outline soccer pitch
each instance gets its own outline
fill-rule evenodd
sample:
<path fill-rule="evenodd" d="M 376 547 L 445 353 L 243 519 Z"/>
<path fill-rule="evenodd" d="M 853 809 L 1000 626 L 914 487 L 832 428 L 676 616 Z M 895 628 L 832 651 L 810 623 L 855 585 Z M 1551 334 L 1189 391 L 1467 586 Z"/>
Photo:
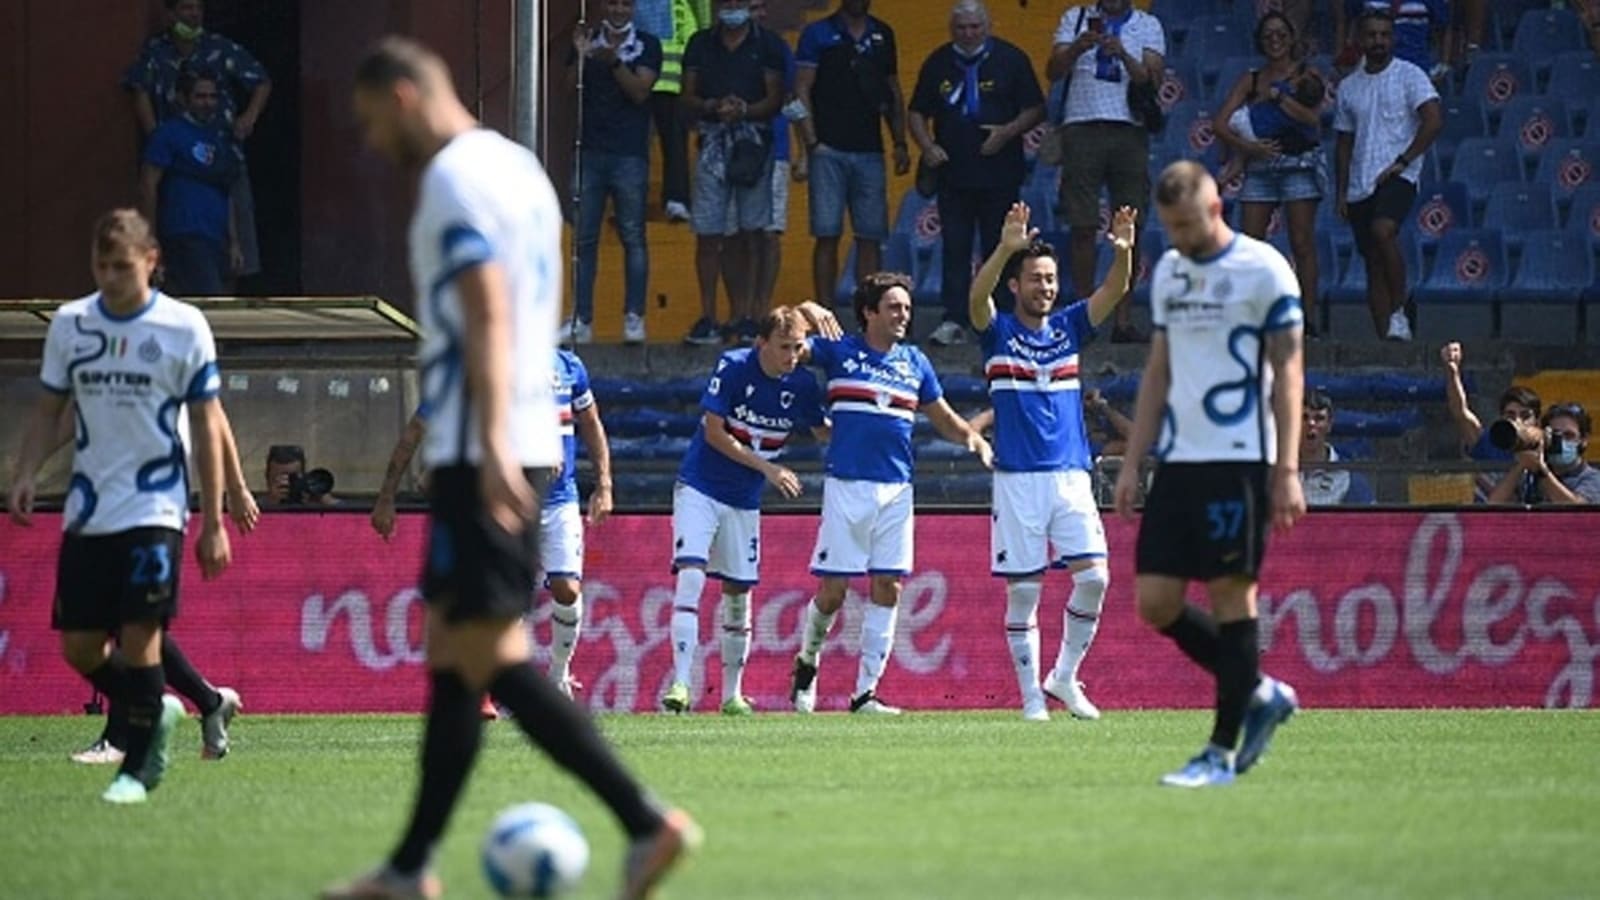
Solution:
<path fill-rule="evenodd" d="M 1209 730 L 1209 713 L 1112 711 L 1100 722 L 1024 723 L 1014 712 L 909 714 L 899 719 L 774 715 L 735 720 L 714 716 L 603 716 L 600 725 L 651 786 L 695 814 L 707 831 L 707 845 L 667 883 L 664 896 L 682 898 L 1393 897 L 1593 897 L 1600 880 L 1600 714 L 1538 711 L 1368 712 L 1311 710 L 1284 726 L 1265 762 L 1230 788 L 1193 792 L 1158 787 L 1155 780 L 1199 749 Z M 179 726 L 170 778 L 144 807 L 114 808 L 97 799 L 113 771 L 71 764 L 66 755 L 95 736 L 98 718 L 0 718 L 0 898 L 302 898 L 379 860 L 396 837 L 412 797 L 419 717 L 251 717 L 235 720 L 233 753 L 221 763 L 200 763 L 197 720 Z M 567 808 L 582 824 L 595 854 L 578 897 L 609 897 L 617 885 L 622 836 L 603 807 L 527 745 L 513 723 L 489 723 L 483 754 L 437 860 L 449 897 L 488 897 L 476 847 L 494 812 L 516 801 L 541 800 Z"/>

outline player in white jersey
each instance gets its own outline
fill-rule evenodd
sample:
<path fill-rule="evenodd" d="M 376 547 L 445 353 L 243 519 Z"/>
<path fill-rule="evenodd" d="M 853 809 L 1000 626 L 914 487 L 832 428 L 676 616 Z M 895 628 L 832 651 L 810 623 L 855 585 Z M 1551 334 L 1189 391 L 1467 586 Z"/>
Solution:
<path fill-rule="evenodd" d="M 413 40 L 386 37 L 356 68 L 354 103 L 369 145 L 398 164 L 421 170 L 408 247 L 424 332 L 419 361 L 429 427 L 421 449 L 429 473 L 430 528 L 422 588 L 427 607 L 426 656 L 431 685 L 416 804 L 404 836 L 386 862 L 373 871 L 323 892 L 325 898 L 437 897 L 443 892 L 430 860 L 481 744 L 480 696 L 487 690 L 537 745 L 591 788 L 617 817 L 633 841 L 624 863 L 622 898 L 642 897 L 699 838 L 699 830 L 685 812 L 661 809 L 621 765 L 585 713 L 531 665 L 530 637 L 520 621 L 534 595 L 539 529 L 535 527 L 542 495 L 563 458 L 552 381 L 562 268 L 560 201 L 537 159 L 524 148 L 481 126 L 459 101 L 443 60 Z"/>
<path fill-rule="evenodd" d="M 872 273 L 862 279 L 852 300 L 861 332 L 838 339 L 814 338 L 808 346 L 809 362 L 825 370 L 831 426 L 821 518 L 810 571 L 820 579 L 818 592 L 802 613 L 801 644 L 791 674 L 791 702 L 799 713 L 815 710 L 817 668 L 823 643 L 843 603 L 851 577 L 870 576 L 871 591 L 861 628 L 858 674 L 850 702 L 851 712 L 869 715 L 898 715 L 902 711 L 879 698 L 876 691 L 892 650 L 902 582 L 912 569 L 914 543 L 912 430 L 920 407 L 941 436 L 965 447 L 989 467 L 993 454 L 988 442 L 948 406 L 930 360 L 916 347 L 903 343 L 913 313 L 909 277 L 895 273 Z"/>
<path fill-rule="evenodd" d="M 584 525 L 595 526 L 612 513 L 613 505 L 609 444 L 584 364 L 576 354 L 559 349 L 553 374 L 564 459 L 561 470 L 543 499 L 539 525 L 539 567 L 554 602 L 549 677 L 570 698 L 581 686 L 573 677 L 569 667 L 581 633 Z M 417 447 L 427 430 L 427 410 L 420 407 L 409 421 L 391 453 L 371 517 L 374 530 L 387 541 L 393 535 L 396 517 L 395 498 L 403 472 L 409 467 Z M 595 483 L 586 518 L 580 510 L 576 474 L 576 440 L 580 435 L 595 471 Z M 485 693 L 481 708 L 483 719 L 499 718 L 491 698 Z"/>
<path fill-rule="evenodd" d="M 200 486 L 202 520 L 196 551 L 204 578 L 216 578 L 230 562 L 230 544 L 222 523 L 227 447 L 214 342 L 204 314 L 149 287 L 159 253 L 149 224 L 134 210 L 114 210 L 97 222 L 91 254 L 98 293 L 60 306 L 47 332 L 41 371 L 44 390 L 26 430 L 8 502 L 14 521 L 30 524 L 39 466 L 54 447 L 57 421 L 70 401 L 78 411 L 73 470 L 63 516 L 66 531 L 60 554 L 52 626 L 62 632 L 65 660 L 109 699 L 127 708 L 126 755 L 103 799 L 115 803 L 142 803 L 163 778 L 168 764 L 168 739 L 183 709 L 177 698 L 163 697 L 162 634 L 178 610 L 178 585 L 189 496 L 188 453 L 191 429 Z M 120 653 L 109 652 L 107 632 L 118 632 Z"/>
<path fill-rule="evenodd" d="M 1114 492 L 1117 511 L 1131 520 L 1141 461 L 1160 435 L 1159 462 L 1141 520 L 1136 553 L 1139 616 L 1216 678 L 1215 723 L 1209 744 L 1183 767 L 1161 779 L 1167 786 L 1200 787 L 1226 784 L 1259 761 L 1276 727 L 1294 713 L 1298 702 L 1290 686 L 1260 674 L 1256 589 L 1269 523 L 1286 532 L 1306 512 L 1297 468 L 1303 387 L 1302 316 L 1296 277 L 1287 262 L 1268 244 L 1234 232 L 1223 222 L 1217 185 L 1202 166 L 1185 160 L 1165 169 L 1156 188 L 1157 209 L 1172 248 L 1158 261 L 1151 279 L 1154 334 L 1137 401 L 1134 429 Z M 1184 602 L 1189 581 L 1205 583 L 1211 612 Z"/>
<path fill-rule="evenodd" d="M 1046 696 L 1053 697 L 1078 718 L 1097 719 L 1100 715 L 1077 679 L 1079 667 L 1094 639 L 1109 580 L 1106 540 L 1089 477 L 1094 465 L 1084 424 L 1079 374 L 1081 349 L 1126 294 L 1131 274 L 1137 212 L 1125 206 L 1115 214 L 1111 238 L 1117 251 L 1104 283 L 1088 297 L 1056 310 L 1058 287 L 1055 248 L 1038 240 L 1038 231 L 1029 227 L 1029 207 L 1017 202 L 1007 214 L 998 246 L 974 277 L 969 296 L 971 321 L 981 336 L 996 427 L 991 556 L 993 574 L 1007 579 L 1005 626 L 1026 720 L 1047 721 Z M 1063 612 L 1063 635 L 1054 666 L 1040 683 L 1037 614 L 1046 568 L 1068 568 L 1074 585 Z M 1003 273 L 1016 300 L 1015 313 L 997 313 L 991 294 Z"/>

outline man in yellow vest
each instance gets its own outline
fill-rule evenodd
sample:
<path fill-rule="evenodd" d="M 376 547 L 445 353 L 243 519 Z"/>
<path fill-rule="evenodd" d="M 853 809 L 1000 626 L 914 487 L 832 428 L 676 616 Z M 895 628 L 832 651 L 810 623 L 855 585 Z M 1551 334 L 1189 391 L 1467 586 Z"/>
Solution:
<path fill-rule="evenodd" d="M 662 149 L 662 202 L 669 222 L 688 221 L 690 192 L 687 152 L 687 131 L 678 102 L 682 84 L 682 55 L 691 34 L 711 24 L 709 0 L 636 0 L 634 22 L 638 28 L 659 38 L 663 53 L 662 69 L 651 94 L 651 111 Z"/>

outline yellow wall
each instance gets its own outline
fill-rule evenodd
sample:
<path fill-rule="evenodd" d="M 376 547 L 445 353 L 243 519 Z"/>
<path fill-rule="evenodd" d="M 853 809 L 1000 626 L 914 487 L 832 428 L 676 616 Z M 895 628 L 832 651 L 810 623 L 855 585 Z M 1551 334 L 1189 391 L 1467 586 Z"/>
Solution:
<path fill-rule="evenodd" d="M 650 253 L 647 325 L 651 342 L 677 342 L 699 316 L 699 296 L 694 270 L 694 237 L 686 223 L 668 224 L 660 216 L 659 148 L 652 142 L 652 179 L 648 199 L 647 239 Z M 871 12 L 894 27 L 899 48 L 900 81 L 908 100 L 922 61 L 933 49 L 949 39 L 947 27 L 949 3 L 944 0 L 875 0 Z M 1052 36 L 1063 7 L 1060 3 L 1037 0 L 1024 8 L 1020 4 L 996 0 L 989 5 L 996 35 L 1019 45 L 1033 60 L 1043 82 L 1043 65 L 1049 53 Z M 810 270 L 811 246 L 806 185 L 791 183 L 787 231 L 783 240 L 782 261 L 774 302 L 794 302 L 810 298 L 812 291 Z M 608 224 L 602 231 L 595 296 L 595 336 L 598 341 L 620 341 L 623 291 L 622 253 L 614 231 Z M 912 179 L 908 176 L 895 178 L 890 170 L 889 205 L 891 219 Z M 831 2 L 827 9 L 810 12 L 812 20 L 830 13 L 837 5 Z M 719 320 L 727 315 L 727 298 L 719 295 Z M 572 292 L 569 267 L 567 308 L 570 313 Z M 784 35 L 792 48 L 797 41 L 798 33 Z M 841 267 L 849 245 L 847 241 L 841 248 Z M 570 232 L 568 228 L 568 258 L 570 262 Z M 918 153 L 913 145 L 913 163 Z"/>

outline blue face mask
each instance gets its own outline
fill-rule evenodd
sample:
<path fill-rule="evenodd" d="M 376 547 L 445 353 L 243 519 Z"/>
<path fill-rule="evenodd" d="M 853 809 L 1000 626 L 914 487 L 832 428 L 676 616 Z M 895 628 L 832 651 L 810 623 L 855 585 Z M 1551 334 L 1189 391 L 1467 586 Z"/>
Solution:
<path fill-rule="evenodd" d="M 748 9 L 735 8 L 720 10 L 718 14 L 719 23 L 730 28 L 738 28 L 747 24 L 750 20 L 751 15 Z"/>
<path fill-rule="evenodd" d="M 1553 465 L 1560 468 L 1566 468 L 1574 465 L 1580 460 L 1580 451 L 1578 442 L 1562 439 L 1559 451 L 1549 454 L 1548 461 Z"/>

